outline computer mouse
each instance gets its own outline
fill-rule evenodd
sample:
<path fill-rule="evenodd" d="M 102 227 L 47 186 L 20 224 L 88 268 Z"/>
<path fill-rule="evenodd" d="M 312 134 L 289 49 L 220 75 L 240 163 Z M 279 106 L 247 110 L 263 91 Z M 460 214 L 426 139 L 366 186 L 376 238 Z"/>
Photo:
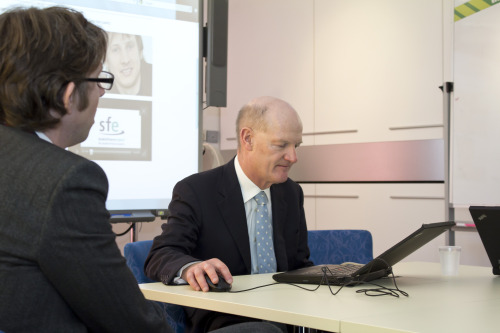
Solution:
<path fill-rule="evenodd" d="M 226 292 L 230 290 L 231 288 L 231 284 L 230 284 L 220 275 L 218 275 L 220 281 L 216 284 L 212 282 L 208 275 L 205 275 L 206 280 L 209 287 L 209 291 L 220 292 Z"/>

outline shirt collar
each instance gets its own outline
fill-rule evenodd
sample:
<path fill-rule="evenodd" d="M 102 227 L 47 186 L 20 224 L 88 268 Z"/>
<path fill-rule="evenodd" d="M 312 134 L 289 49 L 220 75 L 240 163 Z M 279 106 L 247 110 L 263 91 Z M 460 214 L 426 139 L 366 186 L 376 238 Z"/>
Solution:
<path fill-rule="evenodd" d="M 38 137 L 50 143 L 52 143 L 52 142 L 48 136 L 45 133 L 37 131 L 34 133 L 36 133 Z"/>
<path fill-rule="evenodd" d="M 242 169 L 238 159 L 238 154 L 234 161 L 235 168 L 237 177 L 239 182 L 242 193 L 244 204 L 251 199 L 262 190 L 249 179 L 246 175 Z M 271 201 L 270 192 L 270 188 L 266 188 L 268 189 L 263 190 L 266 194 L 269 201 Z"/>

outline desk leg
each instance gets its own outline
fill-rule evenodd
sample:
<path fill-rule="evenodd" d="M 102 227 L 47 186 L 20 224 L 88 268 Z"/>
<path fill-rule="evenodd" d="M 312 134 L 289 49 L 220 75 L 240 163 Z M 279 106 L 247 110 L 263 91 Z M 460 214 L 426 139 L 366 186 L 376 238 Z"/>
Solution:
<path fill-rule="evenodd" d="M 293 333 L 315 333 L 319 332 L 315 329 L 308 328 L 306 327 L 302 327 L 294 326 Z"/>
<path fill-rule="evenodd" d="M 137 235 L 138 231 L 137 233 L 136 223 L 133 222 L 132 225 L 130 232 L 130 241 L 133 242 L 137 241 Z"/>

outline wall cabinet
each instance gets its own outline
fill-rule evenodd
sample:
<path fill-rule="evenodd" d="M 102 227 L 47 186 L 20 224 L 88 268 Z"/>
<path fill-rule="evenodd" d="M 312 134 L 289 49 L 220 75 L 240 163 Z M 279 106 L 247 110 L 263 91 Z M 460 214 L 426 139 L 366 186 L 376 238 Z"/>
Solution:
<path fill-rule="evenodd" d="M 443 137 L 442 93 L 439 87 L 443 82 L 443 1 L 430 0 L 346 1 L 316 0 L 314 13 L 315 71 L 315 104 L 314 133 L 324 133 L 315 137 L 315 144 L 322 144 L 403 140 L 434 139 Z"/>
<path fill-rule="evenodd" d="M 374 256 L 378 255 L 410 234 L 424 223 L 443 222 L 445 213 L 444 206 L 444 184 L 396 184 L 378 183 L 376 184 L 301 184 L 305 197 L 305 209 L 308 228 L 312 230 L 337 229 L 365 229 L 371 231 L 374 241 Z M 434 240 L 410 256 L 406 260 L 439 261 L 437 246 L 446 244 L 444 235 Z"/>
<path fill-rule="evenodd" d="M 239 108 L 251 98 L 262 95 L 272 95 L 285 99 L 295 107 L 304 122 L 304 145 L 429 139 L 443 139 L 442 93 L 439 88 L 444 82 L 444 42 L 445 36 L 443 5 L 448 0 L 387 0 L 383 1 L 297 0 L 241 0 L 229 3 L 228 70 L 228 104 L 221 111 L 221 150 L 236 149 L 235 120 Z"/>
<path fill-rule="evenodd" d="M 273 96 L 281 98 L 293 105 L 301 117 L 305 131 L 312 132 L 314 119 L 314 85 L 313 0 L 239 0 L 229 2 L 228 37 L 228 59 L 227 108 L 221 108 L 221 150 L 237 149 L 235 123 L 238 111 L 248 101 L 259 96 Z"/>

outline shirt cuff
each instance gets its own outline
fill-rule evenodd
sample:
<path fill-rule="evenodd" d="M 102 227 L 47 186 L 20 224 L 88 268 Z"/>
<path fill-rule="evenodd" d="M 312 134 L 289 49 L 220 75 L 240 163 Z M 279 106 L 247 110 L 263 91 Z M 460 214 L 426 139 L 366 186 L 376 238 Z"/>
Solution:
<path fill-rule="evenodd" d="M 188 284 L 185 280 L 181 278 L 182 274 L 184 270 L 185 269 L 193 264 L 201 262 L 202 261 L 193 261 L 195 262 L 190 262 L 186 264 L 180 268 L 172 282 L 177 285 L 183 285 Z"/>

